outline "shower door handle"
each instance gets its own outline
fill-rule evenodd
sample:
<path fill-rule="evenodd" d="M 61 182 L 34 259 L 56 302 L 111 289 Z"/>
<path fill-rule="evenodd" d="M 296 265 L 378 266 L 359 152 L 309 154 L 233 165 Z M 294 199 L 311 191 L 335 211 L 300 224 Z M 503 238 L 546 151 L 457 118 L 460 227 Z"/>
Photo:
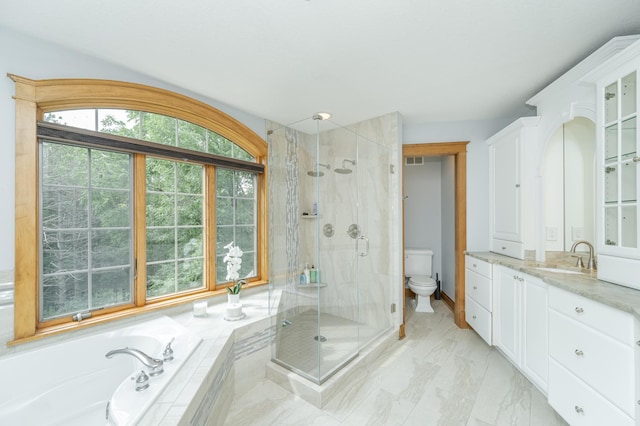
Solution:
<path fill-rule="evenodd" d="M 362 235 L 359 238 L 358 236 L 358 240 L 363 240 L 366 242 L 365 251 L 359 253 L 359 256 L 363 257 L 368 256 L 369 252 L 369 240 L 366 236 Z"/>

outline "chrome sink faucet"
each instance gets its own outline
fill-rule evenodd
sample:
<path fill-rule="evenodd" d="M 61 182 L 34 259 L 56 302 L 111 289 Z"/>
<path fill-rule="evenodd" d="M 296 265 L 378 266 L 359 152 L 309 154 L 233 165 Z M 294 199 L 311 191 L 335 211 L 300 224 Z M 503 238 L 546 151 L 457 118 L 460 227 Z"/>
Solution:
<path fill-rule="evenodd" d="M 149 376 L 157 376 L 163 372 L 163 360 L 153 358 L 138 349 L 125 347 L 126 348 L 121 348 L 110 351 L 106 354 L 106 358 L 110 358 L 114 355 L 119 354 L 127 354 L 133 356 L 139 360 L 142 364 L 149 368 Z"/>
<path fill-rule="evenodd" d="M 594 248 L 592 244 L 585 240 L 581 240 L 574 242 L 570 250 L 571 253 L 576 253 L 576 249 L 578 245 L 582 244 L 586 244 L 589 249 L 589 255 L 587 267 L 588 270 L 593 271 L 597 270 L 596 260 L 594 254 Z M 578 260 L 576 266 L 584 267 L 581 256 L 577 256 Z"/>

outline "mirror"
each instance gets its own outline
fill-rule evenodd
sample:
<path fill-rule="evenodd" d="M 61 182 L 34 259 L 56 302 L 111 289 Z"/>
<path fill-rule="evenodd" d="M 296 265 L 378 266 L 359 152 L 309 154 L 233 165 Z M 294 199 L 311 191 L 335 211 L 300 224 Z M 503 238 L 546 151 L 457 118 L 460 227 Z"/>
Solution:
<path fill-rule="evenodd" d="M 586 240 L 595 245 L 595 209 L 596 175 L 595 171 L 596 135 L 595 124 L 587 118 L 577 117 L 561 126 L 552 136 L 548 144 L 543 164 L 543 194 L 545 226 L 543 238 L 545 251 L 568 251 L 576 240 Z"/>

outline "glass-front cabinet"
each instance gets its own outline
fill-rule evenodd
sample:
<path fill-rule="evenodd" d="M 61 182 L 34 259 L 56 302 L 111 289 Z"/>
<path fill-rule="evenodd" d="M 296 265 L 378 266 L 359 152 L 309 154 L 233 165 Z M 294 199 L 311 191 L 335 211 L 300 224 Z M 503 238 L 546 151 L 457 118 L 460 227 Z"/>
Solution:
<path fill-rule="evenodd" d="M 617 79 L 605 87 L 603 95 L 604 107 L 604 162 L 603 166 L 604 187 L 603 207 L 604 213 L 604 244 L 608 246 L 627 248 L 633 249 L 638 248 L 638 234 L 637 229 L 638 217 L 637 196 L 638 192 L 637 177 L 637 167 L 640 160 L 637 149 L 638 144 L 637 117 L 637 72 L 635 71 Z"/>
<path fill-rule="evenodd" d="M 632 45 L 626 55 L 620 55 L 609 63 L 605 63 L 600 71 L 604 70 L 597 80 L 598 106 L 597 110 L 599 131 L 598 140 L 598 177 L 598 278 L 604 280 L 636 288 L 640 288 L 637 278 L 640 274 L 640 254 L 639 233 L 640 209 L 638 205 L 638 198 L 640 191 L 638 168 L 640 164 L 638 121 L 639 101 L 637 87 L 640 70 L 640 47 L 636 44 Z"/>

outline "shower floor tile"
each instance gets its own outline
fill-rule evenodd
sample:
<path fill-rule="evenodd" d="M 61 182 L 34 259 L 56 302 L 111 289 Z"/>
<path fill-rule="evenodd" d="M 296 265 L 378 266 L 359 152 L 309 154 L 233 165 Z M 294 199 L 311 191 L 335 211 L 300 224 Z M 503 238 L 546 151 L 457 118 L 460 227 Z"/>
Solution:
<path fill-rule="evenodd" d="M 278 329 L 276 358 L 279 362 L 301 371 L 313 378 L 323 377 L 357 354 L 359 344 L 359 336 L 367 333 L 371 334 L 370 330 L 354 321 L 326 313 L 320 313 L 320 318 L 316 309 L 309 309 L 292 318 L 286 318 L 291 324 Z"/>

